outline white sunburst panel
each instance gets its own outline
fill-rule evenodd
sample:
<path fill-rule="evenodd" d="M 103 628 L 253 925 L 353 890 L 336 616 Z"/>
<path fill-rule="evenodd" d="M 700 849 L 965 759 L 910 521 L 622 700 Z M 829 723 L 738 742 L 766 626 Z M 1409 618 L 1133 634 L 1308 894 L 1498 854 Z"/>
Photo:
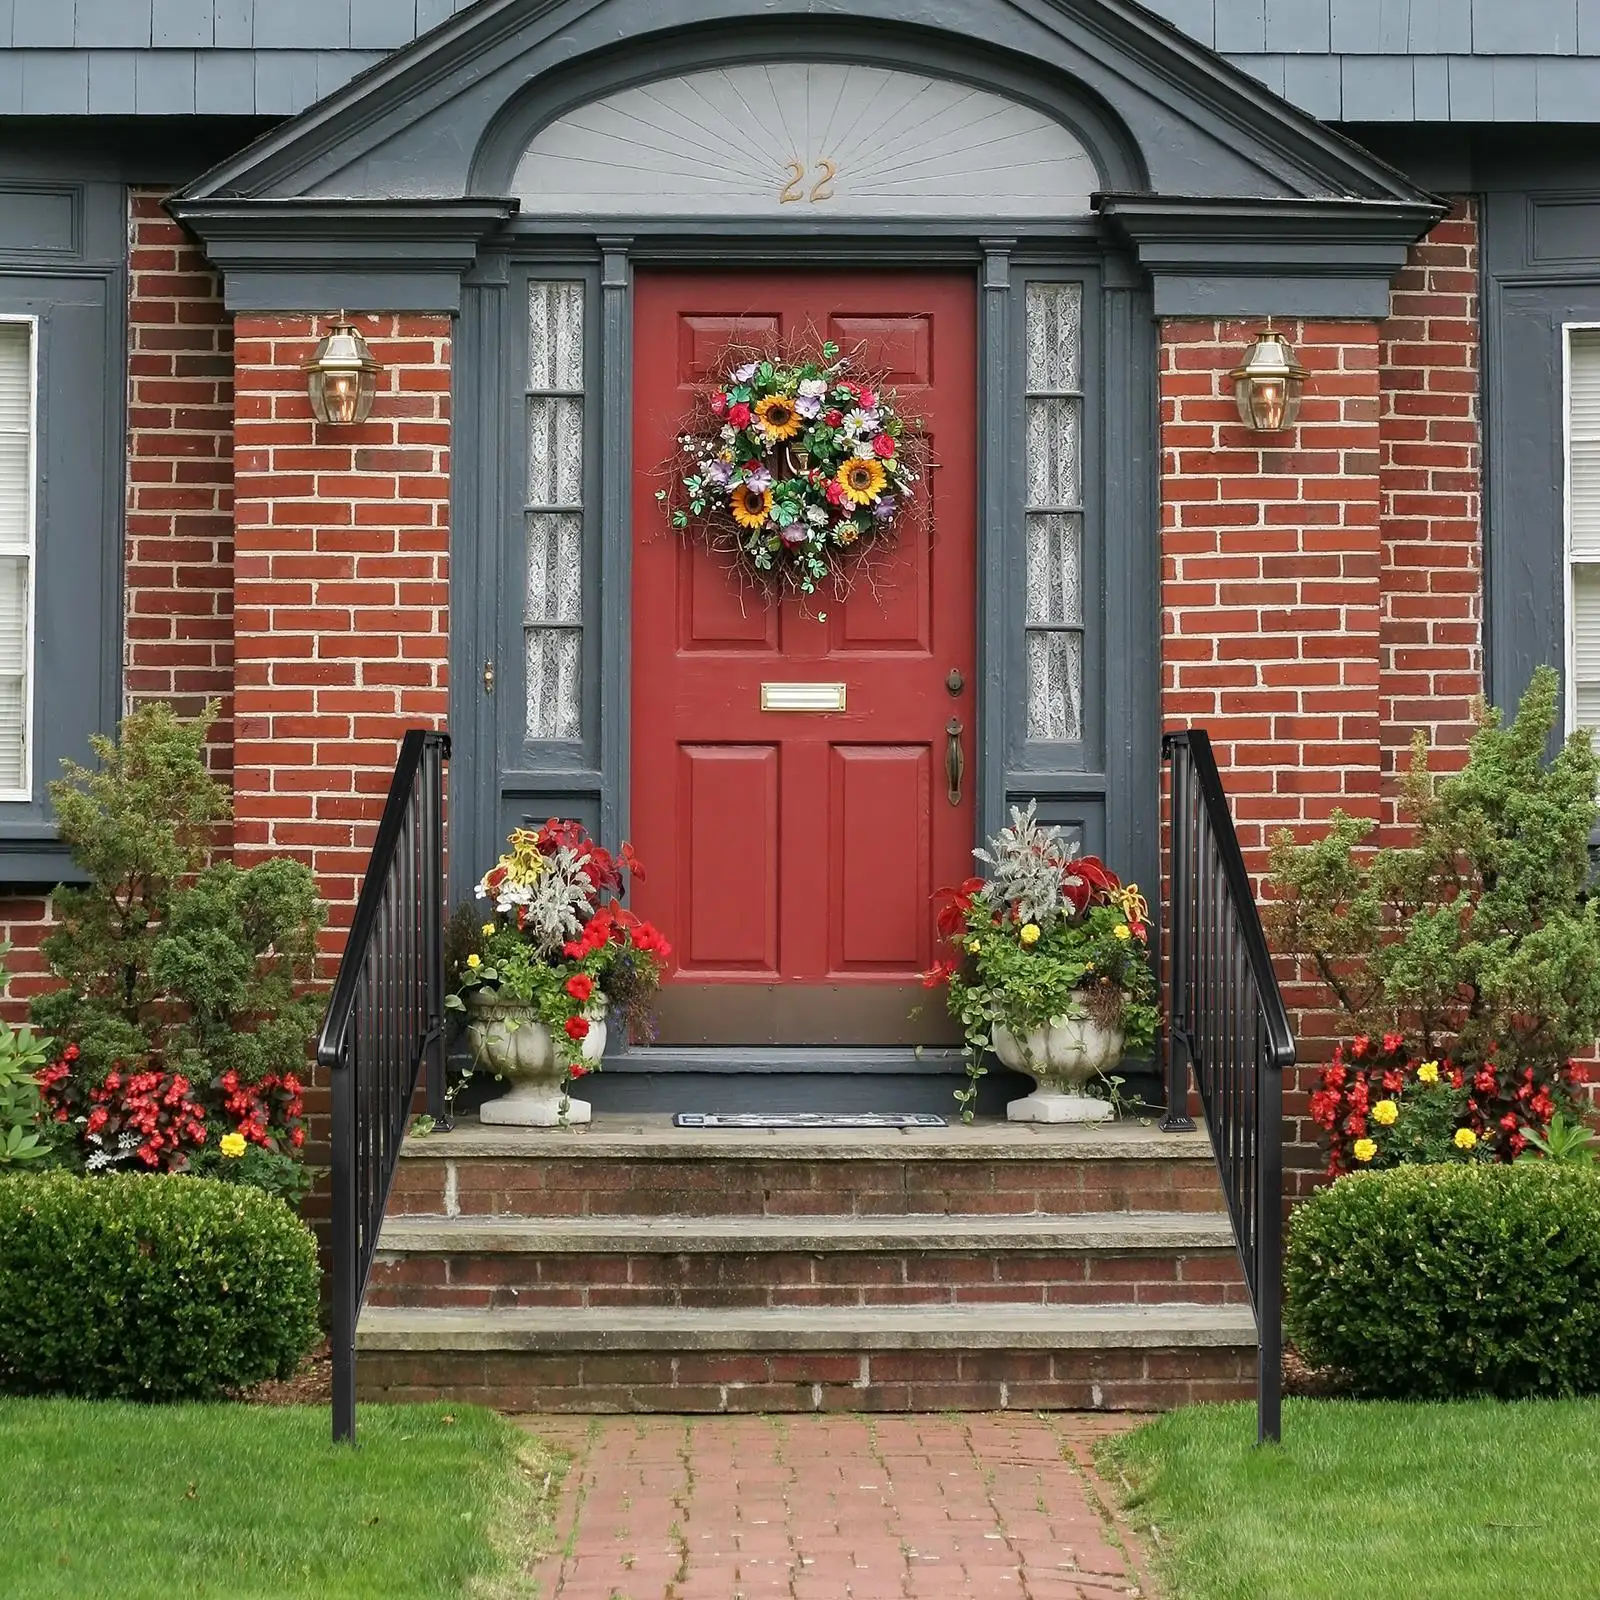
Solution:
<path fill-rule="evenodd" d="M 524 214 L 551 216 L 649 216 L 653 215 L 909 217 L 972 215 L 1045 219 L 1085 216 L 1100 177 L 1089 153 L 1068 129 L 1034 108 L 961 83 L 876 67 L 827 63 L 782 62 L 713 69 L 633 87 L 578 108 L 541 130 L 519 162 L 514 184 Z"/>

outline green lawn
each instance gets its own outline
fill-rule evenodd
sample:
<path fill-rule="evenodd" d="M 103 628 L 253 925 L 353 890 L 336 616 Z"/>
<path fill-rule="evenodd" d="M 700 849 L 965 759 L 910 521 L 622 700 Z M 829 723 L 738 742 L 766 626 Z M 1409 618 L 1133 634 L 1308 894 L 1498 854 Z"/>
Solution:
<path fill-rule="evenodd" d="M 230 1600 L 322 1600 L 516 1594 L 515 1568 L 546 1536 L 562 1463 L 495 1414 L 466 1406 L 362 1407 L 357 1451 L 331 1445 L 327 1409 L 223 1405 L 163 1407 L 64 1401 L 0 1400 L 0 1595 L 108 1597 L 124 1600 L 201 1596 Z"/>
<path fill-rule="evenodd" d="M 1255 1450 L 1253 1406 L 1199 1407 L 1177 1412 L 1103 1446 L 1101 1461 L 1112 1483 L 1126 1480 L 1130 1520 L 1142 1532 L 1172 1600 L 1515 1600 L 1593 1600 L 1600 1591 L 1600 1401 L 1411 1405 L 1299 1400 L 1285 1403 L 1282 1447 Z"/>

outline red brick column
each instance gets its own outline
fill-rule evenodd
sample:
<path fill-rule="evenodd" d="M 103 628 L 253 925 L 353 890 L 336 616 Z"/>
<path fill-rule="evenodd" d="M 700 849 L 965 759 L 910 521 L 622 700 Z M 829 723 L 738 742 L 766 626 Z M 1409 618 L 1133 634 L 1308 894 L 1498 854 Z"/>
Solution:
<path fill-rule="evenodd" d="M 1395 776 L 1404 770 L 1413 730 L 1423 728 L 1436 752 L 1431 764 L 1443 772 L 1458 767 L 1473 728 L 1473 701 L 1483 690 L 1482 620 L 1481 455 L 1479 396 L 1478 224 L 1474 202 L 1462 201 L 1412 252 L 1394 287 L 1391 318 L 1380 326 L 1380 473 L 1383 549 L 1380 689 L 1387 822 L 1394 822 Z"/>
<path fill-rule="evenodd" d="M 1297 428 L 1278 436 L 1253 434 L 1239 422 L 1227 379 L 1257 324 L 1171 321 L 1163 326 L 1161 356 L 1163 715 L 1166 726 L 1204 726 L 1212 736 L 1250 871 L 1259 882 L 1272 836 L 1283 827 L 1308 835 L 1336 810 L 1377 817 L 1380 785 L 1380 629 L 1383 616 L 1378 333 L 1374 323 L 1290 324 L 1284 329 L 1310 373 Z M 1286 1083 L 1287 1164 L 1303 1170 L 1318 1164 L 1302 1082 Z M 1286 994 L 1309 1057 L 1336 1028 L 1312 985 L 1290 984 Z"/>
<path fill-rule="evenodd" d="M 166 699 L 186 715 L 195 715 L 209 698 L 222 699 L 224 713 L 212 740 L 212 768 L 226 780 L 231 770 L 231 698 L 233 686 L 233 369 L 231 318 L 224 308 L 220 279 L 192 238 L 163 210 L 159 192 L 136 192 L 131 196 L 130 239 L 128 478 L 124 663 L 126 702 Z"/>
<path fill-rule="evenodd" d="M 402 736 L 409 726 L 442 726 L 447 714 L 451 326 L 444 316 L 382 315 L 355 319 L 383 369 L 371 418 L 356 428 L 315 424 L 301 369 L 323 328 L 306 315 L 251 315 L 237 320 L 235 345 L 236 603 L 236 850 L 243 862 L 286 853 L 310 864 L 330 905 L 329 965 L 342 946 Z"/>

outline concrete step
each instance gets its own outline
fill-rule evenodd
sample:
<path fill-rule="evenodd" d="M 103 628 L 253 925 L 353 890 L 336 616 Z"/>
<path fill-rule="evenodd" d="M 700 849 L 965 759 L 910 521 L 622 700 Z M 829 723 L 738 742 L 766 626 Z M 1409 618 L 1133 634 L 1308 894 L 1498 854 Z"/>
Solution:
<path fill-rule="evenodd" d="M 451 1132 L 406 1140 L 390 1201 L 391 1215 L 624 1217 L 974 1215 L 1065 1214 L 1092 1211 L 1218 1212 L 1223 1206 L 1205 1134 L 1164 1134 L 1152 1125 L 1128 1122 L 1085 1128 L 996 1123 L 894 1132 L 806 1132 L 726 1133 L 679 1130 L 666 1118 L 597 1116 L 587 1128 L 538 1132 L 465 1123 Z"/>
<path fill-rule="evenodd" d="M 457 1399 L 515 1410 L 616 1411 L 1027 1409 L 1159 1409 L 1200 1400 L 1243 1398 L 1253 1391 L 1256 1334 L 1246 1307 L 1114 1304 L 1090 1307 L 985 1306 L 847 1309 L 440 1309 L 368 1307 L 358 1329 L 360 1393 L 369 1400 Z"/>
<path fill-rule="evenodd" d="M 733 1307 L 934 1305 L 971 1303 L 1056 1305 L 1116 1302 L 1244 1304 L 1247 1298 L 1229 1224 L 1222 1214 L 1103 1212 L 1056 1216 L 960 1216 L 626 1218 L 399 1217 L 385 1222 L 368 1290 L 369 1305 L 449 1308 L 535 1306 Z"/>

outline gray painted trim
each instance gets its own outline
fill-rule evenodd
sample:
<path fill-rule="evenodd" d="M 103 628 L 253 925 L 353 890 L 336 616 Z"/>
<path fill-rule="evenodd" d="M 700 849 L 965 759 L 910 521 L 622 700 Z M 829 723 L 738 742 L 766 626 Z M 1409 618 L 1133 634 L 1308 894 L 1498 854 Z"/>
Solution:
<path fill-rule="evenodd" d="M 1404 265 L 1409 247 L 1447 213 L 1446 205 L 1430 198 L 1413 202 L 1345 200 L 1263 201 L 1199 201 L 1188 198 L 1105 194 L 1094 199 L 1098 211 L 1133 247 L 1152 279 L 1155 315 L 1212 317 L 1277 315 L 1346 318 L 1386 318 L 1393 275 Z"/>
<path fill-rule="evenodd" d="M 632 270 L 627 236 L 601 238 L 601 449 L 600 554 L 596 564 L 598 597 L 613 596 L 613 604 L 597 606 L 600 673 L 601 837 L 617 843 L 629 833 L 631 805 L 632 488 L 633 332 Z"/>
<path fill-rule="evenodd" d="M 34 700 L 33 799 L 0 805 L 0 887 L 46 888 L 80 878 L 53 825 L 46 786 L 59 772 L 60 758 L 87 759 L 89 734 L 114 731 L 120 708 L 122 673 L 122 584 L 126 498 L 127 196 L 121 184 L 70 177 L 71 164 L 47 163 L 61 181 L 45 181 L 46 161 L 36 154 L 31 158 L 0 163 L 0 206 L 7 192 L 52 193 L 71 207 L 70 235 L 49 255 L 25 247 L 0 254 L 0 308 L 39 318 L 38 501 L 34 578 L 37 610 L 32 689 Z"/>
<path fill-rule="evenodd" d="M 1542 259 L 1539 217 L 1541 206 L 1585 204 L 1600 216 L 1600 160 L 1591 164 L 1587 189 L 1569 172 L 1561 189 L 1494 189 L 1482 200 L 1484 504 L 1484 608 L 1486 693 L 1496 705 L 1514 706 L 1538 664 L 1551 664 L 1564 674 L 1566 618 L 1563 379 L 1563 323 L 1600 323 L 1600 241 L 1591 242 L 1587 259 Z"/>
<path fill-rule="evenodd" d="M 479 242 L 502 227 L 518 206 L 510 199 L 364 200 L 191 200 L 174 197 L 166 208 L 201 238 L 210 259 L 224 272 L 225 303 L 229 310 L 325 311 L 339 305 L 351 310 L 457 312 L 460 308 L 462 274 L 475 262 Z"/>
<path fill-rule="evenodd" d="M 1017 561 L 1021 421 L 1013 404 L 1014 304 L 1016 296 L 1011 269 L 1012 239 L 984 240 L 979 336 L 981 449 L 978 470 L 980 516 L 976 542 L 978 570 L 976 574 L 979 778 L 975 816 L 977 841 L 993 834 L 1005 822 L 1007 730 L 1015 695 L 1015 653 L 1010 636 L 1010 600 L 1021 591 L 1021 573 Z"/>
<path fill-rule="evenodd" d="M 960 1076 L 965 1074 L 965 1058 L 961 1050 L 872 1049 L 841 1047 L 743 1047 L 735 1049 L 709 1047 L 629 1046 L 615 1055 L 607 1054 L 604 1071 L 626 1073 L 727 1071 L 733 1061 L 741 1073 L 770 1074 L 868 1074 Z"/>

